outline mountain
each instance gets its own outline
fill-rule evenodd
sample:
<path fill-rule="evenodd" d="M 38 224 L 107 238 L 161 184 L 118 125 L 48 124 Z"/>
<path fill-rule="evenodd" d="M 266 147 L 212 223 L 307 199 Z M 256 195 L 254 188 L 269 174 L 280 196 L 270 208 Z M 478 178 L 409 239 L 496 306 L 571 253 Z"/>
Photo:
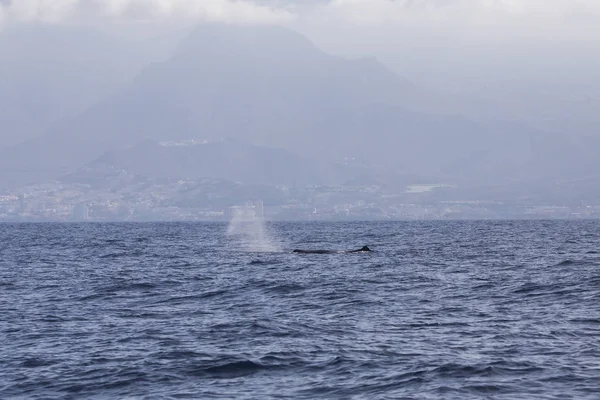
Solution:
<path fill-rule="evenodd" d="M 314 184 L 341 184 L 351 176 L 366 175 L 367 171 L 359 168 L 318 162 L 282 149 L 261 147 L 237 140 L 225 139 L 212 142 L 158 142 L 147 140 L 127 149 L 107 152 L 84 167 L 62 178 L 66 182 L 90 183 L 103 182 L 116 174 L 126 174 L 130 176 L 147 178 L 158 181 L 170 180 L 196 180 L 205 178 L 218 180 L 237 181 L 251 184 L 300 186 Z"/>
<path fill-rule="evenodd" d="M 561 158 L 547 155 L 567 153 L 580 166 L 580 148 L 568 138 L 548 135 L 525 126 L 501 121 L 485 124 L 449 112 L 443 101 L 396 75 L 372 58 L 350 60 L 325 54 L 303 36 L 288 29 L 272 26 L 205 24 L 200 26 L 180 44 L 173 57 L 147 66 L 124 88 L 74 117 L 62 119 L 42 136 L 0 152 L 0 184 L 7 185 L 56 178 L 87 164 L 107 151 L 118 151 L 145 141 L 217 140 L 227 137 L 264 147 L 285 149 L 295 154 L 325 162 L 340 162 L 346 159 L 361 159 L 367 165 L 404 174 L 434 176 L 440 181 L 479 182 L 566 178 Z M 274 157 L 270 169 L 284 169 L 284 159 Z M 179 160 L 181 166 L 171 168 L 179 170 L 202 167 Z M 590 164 L 586 161 L 573 172 L 588 168 Z M 138 148 L 136 158 L 143 159 L 144 153 Z M 149 160 L 144 168 L 153 168 Z"/>
<path fill-rule="evenodd" d="M 29 23 L 22 25 L 11 25 L 0 31 L 0 139 L 0 148 L 17 144 L 44 133 L 54 124 L 66 118 L 74 117 L 100 102 L 132 80 L 139 71 L 151 61 L 166 58 L 172 46 L 164 40 L 123 39 L 98 29 L 80 26 Z M 177 43 L 176 38 L 165 37 Z"/>

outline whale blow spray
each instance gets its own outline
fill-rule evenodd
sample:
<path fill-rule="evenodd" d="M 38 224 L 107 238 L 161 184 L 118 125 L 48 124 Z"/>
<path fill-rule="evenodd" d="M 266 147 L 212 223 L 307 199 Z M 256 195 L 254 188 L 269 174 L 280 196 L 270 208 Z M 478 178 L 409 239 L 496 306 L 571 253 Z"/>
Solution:
<path fill-rule="evenodd" d="M 254 201 L 241 206 L 232 207 L 232 216 L 227 229 L 227 235 L 237 240 L 243 250 L 253 252 L 276 252 L 281 251 L 281 247 L 273 241 L 268 231 L 264 218 L 263 205 L 262 201 Z"/>

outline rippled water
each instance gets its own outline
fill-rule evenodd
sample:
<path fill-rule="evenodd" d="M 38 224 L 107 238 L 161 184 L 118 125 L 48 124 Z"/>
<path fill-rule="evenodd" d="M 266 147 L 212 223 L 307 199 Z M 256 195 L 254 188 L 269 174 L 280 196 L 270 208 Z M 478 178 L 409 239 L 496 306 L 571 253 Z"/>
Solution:
<path fill-rule="evenodd" d="M 600 222 L 542 222 L 286 223 L 271 225 L 255 243 L 222 224 L 42 224 L 0 225 L 0 398 L 261 398 L 366 398 L 600 399 Z M 292 254 L 292 248 L 354 249 L 368 244 L 374 253 L 311 255 Z"/>

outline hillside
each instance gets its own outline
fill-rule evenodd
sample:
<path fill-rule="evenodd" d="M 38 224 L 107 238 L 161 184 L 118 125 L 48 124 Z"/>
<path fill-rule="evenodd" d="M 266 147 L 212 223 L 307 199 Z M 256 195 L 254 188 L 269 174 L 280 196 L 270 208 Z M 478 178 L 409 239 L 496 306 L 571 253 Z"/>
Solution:
<path fill-rule="evenodd" d="M 103 182 L 108 177 L 121 173 L 150 179 L 154 181 L 212 179 L 242 182 L 251 184 L 300 186 L 315 184 L 323 185 L 330 184 L 340 184 L 352 176 L 366 175 L 368 171 L 358 168 L 317 162 L 282 149 L 261 147 L 236 140 L 225 139 L 212 142 L 164 142 L 160 143 L 148 140 L 124 150 L 107 152 L 89 164 L 64 177 L 62 181 L 85 183 Z"/>
<path fill-rule="evenodd" d="M 334 163 L 349 159 L 363 159 L 364 164 L 407 175 L 429 175 L 441 181 L 468 182 L 475 185 L 492 181 L 524 182 L 537 179 L 567 179 L 595 164 L 586 148 L 565 137 L 532 130 L 526 126 L 498 121 L 487 124 L 478 123 L 462 116 L 442 112 L 445 106 L 437 98 L 391 72 L 375 59 L 350 60 L 325 54 L 300 34 L 280 27 L 207 24 L 199 27 L 179 45 L 175 55 L 164 62 L 150 64 L 133 80 L 113 95 L 75 116 L 58 121 L 43 135 L 0 152 L 0 185 L 4 187 L 56 178 L 87 164 L 106 152 L 125 149 L 145 141 L 218 140 L 225 137 L 244 141 L 257 146 L 284 149 L 300 156 L 318 160 L 322 163 Z M 272 158 L 269 169 L 286 171 L 283 158 Z M 199 166 L 186 164 L 183 158 L 177 158 L 181 165 L 171 169 L 185 171 Z M 152 157 L 147 155 L 147 162 L 136 165 L 152 169 Z M 238 162 L 249 162 L 243 156 Z"/>

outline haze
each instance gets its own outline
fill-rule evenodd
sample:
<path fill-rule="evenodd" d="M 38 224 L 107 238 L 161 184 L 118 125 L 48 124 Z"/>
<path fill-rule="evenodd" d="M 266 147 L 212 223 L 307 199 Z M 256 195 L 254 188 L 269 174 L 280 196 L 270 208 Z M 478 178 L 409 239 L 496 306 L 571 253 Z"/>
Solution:
<path fill-rule="evenodd" d="M 251 1 L 205 0 L 0 0 L 0 220 L 127 219 L 225 219 L 233 206 L 263 200 L 266 214 L 275 219 L 341 219 L 595 217 L 600 210 L 598 199 L 600 131 L 600 3 L 594 0 L 396 0 L 259 0 Z"/>

